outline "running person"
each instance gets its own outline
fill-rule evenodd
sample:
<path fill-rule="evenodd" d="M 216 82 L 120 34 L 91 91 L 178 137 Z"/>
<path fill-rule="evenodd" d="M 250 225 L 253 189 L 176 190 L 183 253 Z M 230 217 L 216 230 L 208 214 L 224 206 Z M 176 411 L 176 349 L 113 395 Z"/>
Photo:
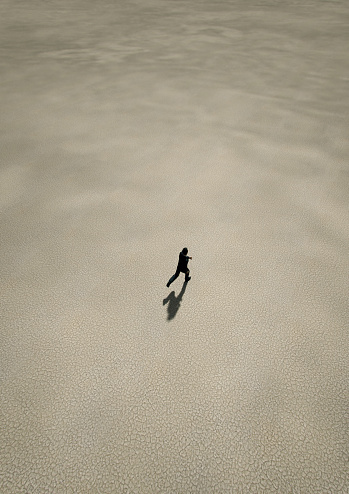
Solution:
<path fill-rule="evenodd" d="M 190 274 L 190 270 L 188 268 L 188 261 L 193 258 L 186 255 L 189 253 L 187 248 L 183 248 L 179 255 L 179 259 L 177 267 L 175 274 L 171 277 L 166 285 L 168 288 L 174 280 L 178 277 L 181 272 L 186 274 L 185 275 L 185 282 L 187 282 L 192 278 L 188 275 Z"/>

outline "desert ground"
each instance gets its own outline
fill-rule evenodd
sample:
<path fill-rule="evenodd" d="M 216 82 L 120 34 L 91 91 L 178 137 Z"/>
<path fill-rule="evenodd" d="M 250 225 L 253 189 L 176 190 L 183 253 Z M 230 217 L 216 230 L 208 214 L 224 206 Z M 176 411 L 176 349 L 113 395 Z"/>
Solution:
<path fill-rule="evenodd" d="M 349 196 L 349 3 L 345 0 L 141 0 L 59 0 L 2 0 L 0 7 L 0 68 L 1 72 L 0 259 L 1 290 L 0 335 L 0 494 L 215 494 L 344 494 L 349 492 L 349 362 L 348 358 Z M 189 248 L 191 280 L 185 284 L 183 274 L 167 289 L 166 283 L 175 270 L 181 248 Z"/>

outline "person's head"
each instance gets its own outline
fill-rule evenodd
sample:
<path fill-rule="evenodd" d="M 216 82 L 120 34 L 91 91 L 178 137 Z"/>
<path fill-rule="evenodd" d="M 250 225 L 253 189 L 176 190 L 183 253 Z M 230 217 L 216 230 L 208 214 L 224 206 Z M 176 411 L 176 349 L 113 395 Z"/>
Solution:
<path fill-rule="evenodd" d="M 187 255 L 188 251 L 189 250 L 185 247 L 184 249 L 183 247 L 182 253 L 185 255 Z"/>

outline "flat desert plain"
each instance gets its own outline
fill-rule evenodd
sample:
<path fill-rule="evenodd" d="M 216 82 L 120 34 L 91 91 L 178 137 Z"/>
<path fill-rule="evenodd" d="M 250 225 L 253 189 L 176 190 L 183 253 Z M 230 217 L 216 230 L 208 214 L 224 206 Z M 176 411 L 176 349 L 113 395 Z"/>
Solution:
<path fill-rule="evenodd" d="M 0 401 L 0 494 L 227 494 L 343 494 L 349 492 L 349 375 L 348 371 L 349 185 L 349 3 L 345 0 L 211 0 L 99 0 L 2 0 L 0 7 L 1 98 L 0 233 L 1 312 L 0 347 L 1 396 Z M 167 289 L 166 283 L 175 270 L 181 248 L 189 248 L 191 280 L 185 284 L 183 274 Z"/>

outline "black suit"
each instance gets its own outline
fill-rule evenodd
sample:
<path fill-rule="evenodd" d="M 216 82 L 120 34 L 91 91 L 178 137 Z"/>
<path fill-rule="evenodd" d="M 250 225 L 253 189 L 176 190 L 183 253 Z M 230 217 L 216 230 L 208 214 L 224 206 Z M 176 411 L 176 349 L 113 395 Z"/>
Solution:
<path fill-rule="evenodd" d="M 188 265 L 189 257 L 180 252 L 179 257 L 178 265 L 177 266 L 177 270 L 184 273 L 188 270 Z"/>
<path fill-rule="evenodd" d="M 178 277 L 181 272 L 186 274 L 185 275 L 185 281 L 189 281 L 189 275 L 190 271 L 187 266 L 188 266 L 189 256 L 184 255 L 181 251 L 179 257 L 177 268 L 177 269 L 175 273 L 170 279 L 167 284 L 168 287 L 177 277 Z"/>

